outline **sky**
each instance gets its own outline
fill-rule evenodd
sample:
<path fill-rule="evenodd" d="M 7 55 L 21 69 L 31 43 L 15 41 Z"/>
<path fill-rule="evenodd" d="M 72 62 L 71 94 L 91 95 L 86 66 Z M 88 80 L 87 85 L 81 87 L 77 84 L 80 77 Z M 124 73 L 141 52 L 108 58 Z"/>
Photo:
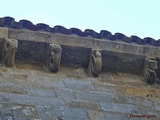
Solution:
<path fill-rule="evenodd" d="M 107 30 L 114 34 L 118 32 L 126 35 L 127 36 L 135 35 L 141 38 L 147 37 L 151 37 L 157 40 L 160 39 L 160 0 L 0 0 L 1 5 L 0 10 L 0 17 L 8 16 L 12 17 L 17 21 L 24 19 L 31 21 L 33 24 L 42 23 L 48 24 L 51 27 L 55 27 L 53 26 L 60 25 L 66 27 L 67 29 L 72 28 L 78 28 L 83 31 L 86 29 L 92 29 L 98 33 L 102 30 Z"/>

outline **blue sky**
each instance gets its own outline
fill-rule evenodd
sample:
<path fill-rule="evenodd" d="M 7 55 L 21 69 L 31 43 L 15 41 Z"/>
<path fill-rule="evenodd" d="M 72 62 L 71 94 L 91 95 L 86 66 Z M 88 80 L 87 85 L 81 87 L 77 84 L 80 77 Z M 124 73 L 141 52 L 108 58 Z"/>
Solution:
<path fill-rule="evenodd" d="M 83 30 L 88 29 L 92 29 L 96 31 L 96 32 L 100 32 L 100 30 L 108 30 L 113 34 L 117 32 L 123 33 L 128 36 L 136 35 L 142 38 L 147 37 L 151 37 L 155 39 L 160 39 L 160 13 L 159 15 L 160 7 L 160 0 L 4 0 L 0 2 L 1 6 L 0 17 L 9 16 L 13 17 L 17 21 L 22 20 L 20 19 L 25 19 L 29 20 L 35 24 L 39 23 L 43 23 L 47 24 L 51 27 L 54 27 L 56 25 L 61 25 L 67 28 L 75 27 Z"/>

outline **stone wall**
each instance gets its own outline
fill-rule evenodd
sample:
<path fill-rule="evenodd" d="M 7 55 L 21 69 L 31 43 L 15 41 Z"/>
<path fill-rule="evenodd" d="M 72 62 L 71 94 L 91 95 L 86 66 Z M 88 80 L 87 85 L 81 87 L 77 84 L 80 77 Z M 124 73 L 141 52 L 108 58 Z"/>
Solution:
<path fill-rule="evenodd" d="M 160 100 L 159 102 L 160 95 L 160 91 L 159 86 L 153 85 L 149 86 L 144 82 L 142 80 L 140 76 L 135 75 L 131 74 L 117 73 L 103 73 L 97 78 L 87 76 L 85 69 L 79 68 L 62 67 L 60 73 L 54 74 L 47 71 L 42 67 L 38 70 L 35 66 L 31 71 L 29 68 L 21 69 L 26 65 L 20 64 L 23 66 L 17 66 L 20 68 L 10 68 L 0 67 L 1 78 L 0 83 L 0 114 L 1 112 L 0 119 L 25 120 L 31 119 L 42 120 L 108 120 L 115 120 L 122 119 L 126 120 L 131 119 L 148 119 L 146 118 L 139 118 L 131 116 L 132 114 L 135 115 L 150 117 L 151 120 L 160 119 Z M 31 64 L 25 64 L 28 66 L 32 66 Z"/>
<path fill-rule="evenodd" d="M 159 69 L 160 64 L 159 58 L 160 54 L 160 49 L 158 46 L 144 45 L 140 45 L 133 43 L 128 43 L 117 41 L 110 41 L 106 39 L 97 39 L 90 37 L 80 37 L 76 35 L 65 35 L 57 33 L 52 34 L 47 32 L 37 31 L 33 31 L 22 29 L 0 28 L 0 62 L 2 59 L 3 45 L 6 38 L 18 40 L 18 45 L 15 57 L 15 66 L 9 68 L 2 65 L 0 67 L 0 119 L 4 120 L 8 119 L 15 120 L 29 120 L 27 119 L 36 120 L 111 120 L 126 119 L 124 120 L 133 119 L 160 119 L 160 90 L 158 85 L 151 84 L 151 85 L 146 84 L 142 77 L 142 73 L 144 66 L 145 56 L 154 56 L 158 62 L 158 67 Z M 48 68 L 47 64 L 50 45 L 56 44 L 61 46 L 62 50 L 60 69 L 57 73 L 52 73 Z M 88 74 L 88 67 L 91 61 L 92 50 L 97 50 L 102 56 L 102 70 L 98 77 L 93 77 Z M 159 70 L 157 72 L 158 78 L 160 74 Z"/>

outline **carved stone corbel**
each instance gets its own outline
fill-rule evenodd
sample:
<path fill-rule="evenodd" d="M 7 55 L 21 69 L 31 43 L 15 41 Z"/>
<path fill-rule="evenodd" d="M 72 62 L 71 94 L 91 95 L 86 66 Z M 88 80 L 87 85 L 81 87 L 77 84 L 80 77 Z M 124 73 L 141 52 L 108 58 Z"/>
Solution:
<path fill-rule="evenodd" d="M 102 61 L 101 50 L 97 49 L 92 49 L 90 59 L 89 68 L 88 68 L 90 76 L 91 74 L 94 75 L 96 77 L 98 77 L 99 73 L 100 74 L 102 67 Z"/>
<path fill-rule="evenodd" d="M 156 73 L 157 66 L 158 62 L 157 62 L 155 57 L 151 56 L 147 56 L 145 59 L 144 72 L 144 80 L 148 83 L 153 84 L 155 81 L 157 76 Z"/>
<path fill-rule="evenodd" d="M 2 60 L 2 64 L 7 65 L 5 66 L 11 67 L 15 66 L 15 53 L 17 49 L 18 45 L 18 41 L 14 39 L 5 39 L 3 47 Z"/>
<path fill-rule="evenodd" d="M 49 59 L 48 63 L 49 67 L 52 72 L 58 72 L 60 68 L 61 57 L 62 49 L 60 45 L 52 44 L 50 44 L 49 47 L 49 56 L 48 61 Z"/>

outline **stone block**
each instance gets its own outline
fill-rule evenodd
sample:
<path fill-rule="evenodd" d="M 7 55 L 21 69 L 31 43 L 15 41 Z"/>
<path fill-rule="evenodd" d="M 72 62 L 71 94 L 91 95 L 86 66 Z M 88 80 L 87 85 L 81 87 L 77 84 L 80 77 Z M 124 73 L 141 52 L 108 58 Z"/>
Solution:
<path fill-rule="evenodd" d="M 143 87 L 139 88 L 138 88 L 126 86 L 125 88 L 124 86 L 124 94 L 132 95 L 135 96 L 144 97 L 151 96 L 155 98 L 159 98 L 159 97 L 156 92 L 156 91 L 152 89 L 142 88 Z"/>
<path fill-rule="evenodd" d="M 49 89 L 38 87 L 30 87 L 29 90 L 30 91 L 32 95 L 36 96 L 49 97 L 56 97 L 55 91 L 53 89 Z"/>
<path fill-rule="evenodd" d="M 16 109 L 14 110 L 15 114 L 18 118 L 38 118 L 38 114 L 36 109 L 35 106 L 23 105 L 25 106 L 20 107 L 19 105 L 19 109 Z M 15 108 L 10 108 L 13 109 Z M 16 106 L 14 107 L 16 108 Z"/>
<path fill-rule="evenodd" d="M 77 108 L 68 107 L 64 106 L 59 106 L 61 107 L 53 107 L 53 109 L 57 118 L 60 120 L 90 120 L 87 112 L 85 109 Z"/>
<path fill-rule="evenodd" d="M 71 89 L 59 88 L 54 88 L 55 92 L 57 96 L 65 99 L 75 99 L 75 97 L 73 91 Z"/>
<path fill-rule="evenodd" d="M 105 112 L 102 112 L 93 110 L 89 110 L 88 112 L 90 117 L 90 120 L 128 120 L 128 118 L 126 114 L 120 113 Z"/>
<path fill-rule="evenodd" d="M 16 85 L 6 84 L 8 83 L 4 84 L 5 83 L 1 84 L 0 85 L 0 92 L 12 93 L 21 94 L 28 94 L 28 92 L 27 88 L 23 86 Z"/>
<path fill-rule="evenodd" d="M 7 93 L 0 92 L 0 102 L 3 103 L 7 103 L 11 102 L 10 98 L 8 98 Z"/>
<path fill-rule="evenodd" d="M 2 77 L 3 80 L 9 83 L 12 83 L 16 85 L 29 85 L 28 75 L 27 77 L 27 75 L 13 74 L 4 73 Z"/>
<path fill-rule="evenodd" d="M 99 103 L 102 111 L 109 112 L 116 112 L 129 114 L 133 113 L 131 114 L 136 114 L 140 113 L 137 109 L 135 105 L 127 104 L 113 103 L 103 103 L 101 102 Z"/>
<path fill-rule="evenodd" d="M 66 104 L 70 107 L 81 108 L 89 109 L 100 110 L 99 104 L 95 102 L 82 100 L 77 100 L 65 99 Z"/>
<path fill-rule="evenodd" d="M 64 79 L 64 82 L 65 86 L 71 89 L 84 90 L 94 91 L 96 89 L 92 86 L 91 82 L 80 81 L 72 79 Z"/>
<path fill-rule="evenodd" d="M 153 110 L 155 109 L 148 108 L 144 106 L 139 106 L 138 109 L 142 115 L 146 115 L 144 116 L 149 117 L 145 119 L 154 120 L 159 120 L 160 118 L 159 114 L 160 116 L 160 111 L 158 110 Z"/>
<path fill-rule="evenodd" d="M 158 102 L 155 102 L 155 107 L 153 108 L 160 111 L 160 101 L 156 101 Z"/>
<path fill-rule="evenodd" d="M 52 41 L 56 44 L 64 45 L 68 46 L 81 47 L 90 48 L 94 48 L 95 46 L 95 39 L 91 38 L 84 37 L 86 38 L 83 37 L 71 36 L 60 34 L 54 34 L 54 38 L 53 36 L 54 41 Z"/>
<path fill-rule="evenodd" d="M 39 117 L 43 120 L 57 120 L 55 115 L 53 114 L 51 106 L 46 106 L 38 105 L 37 108 L 39 115 Z"/>
<path fill-rule="evenodd" d="M 38 118 L 38 113 L 34 105 L 28 105 L 12 103 L 3 103 L 3 105 L 1 109 L 2 110 L 1 115 L 3 119 L 4 120 L 17 120 L 25 118 L 28 119 L 34 118 Z"/>
<path fill-rule="evenodd" d="M 115 96 L 113 95 L 115 94 L 103 92 L 91 91 L 74 91 L 75 95 L 78 100 L 81 100 L 94 101 L 98 102 L 99 101 L 111 102 L 115 102 L 116 100 Z"/>
<path fill-rule="evenodd" d="M 0 27 L 0 38 L 8 38 L 8 28 Z"/>
<path fill-rule="evenodd" d="M 65 86 L 61 78 L 64 78 L 60 76 L 62 75 L 57 75 L 53 74 L 55 75 L 51 77 L 45 77 L 40 75 L 36 75 L 34 79 L 32 79 L 33 85 L 40 87 L 42 87 L 42 86 L 47 88 L 51 88 L 56 87 L 65 88 Z"/>
<path fill-rule="evenodd" d="M 38 42 L 44 42 L 51 43 L 51 33 L 44 32 L 34 31 L 25 30 L 19 29 L 9 29 L 8 33 L 8 37 L 13 39 L 17 38 L 16 39 L 22 40 L 25 41 L 23 40 Z"/>
<path fill-rule="evenodd" d="M 123 92 L 123 87 L 115 84 L 109 84 L 111 83 L 103 84 L 96 83 L 92 85 L 96 86 L 95 87 L 97 91 L 105 92 L 110 93 L 112 93 L 117 94 L 115 93 L 119 94 L 122 94 Z"/>
<path fill-rule="evenodd" d="M 122 95 L 117 95 L 118 101 L 120 103 L 126 104 L 125 103 L 139 106 L 141 105 L 149 107 L 152 107 L 153 105 L 153 101 L 147 98 L 141 97 L 132 96 Z"/>
<path fill-rule="evenodd" d="M 63 99 L 51 97 L 41 97 L 35 96 L 25 95 L 15 94 L 9 93 L 8 95 L 12 102 L 18 103 L 21 104 L 26 104 L 37 105 L 41 105 L 56 106 L 64 106 L 65 104 Z"/>

